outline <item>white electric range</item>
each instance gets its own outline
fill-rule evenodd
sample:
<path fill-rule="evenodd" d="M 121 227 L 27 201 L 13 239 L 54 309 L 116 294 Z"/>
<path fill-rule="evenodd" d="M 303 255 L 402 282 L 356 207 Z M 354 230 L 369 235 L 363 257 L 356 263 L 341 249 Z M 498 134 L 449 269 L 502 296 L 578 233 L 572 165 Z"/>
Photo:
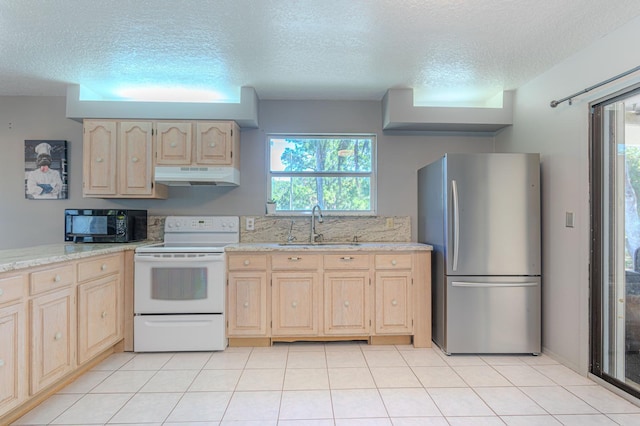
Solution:
<path fill-rule="evenodd" d="M 165 221 L 164 242 L 140 247 L 135 251 L 134 312 L 134 352 L 196 351 L 224 350 L 228 344 L 225 335 L 225 306 L 226 270 L 224 246 L 239 242 L 239 218 L 235 216 L 168 216 Z"/>

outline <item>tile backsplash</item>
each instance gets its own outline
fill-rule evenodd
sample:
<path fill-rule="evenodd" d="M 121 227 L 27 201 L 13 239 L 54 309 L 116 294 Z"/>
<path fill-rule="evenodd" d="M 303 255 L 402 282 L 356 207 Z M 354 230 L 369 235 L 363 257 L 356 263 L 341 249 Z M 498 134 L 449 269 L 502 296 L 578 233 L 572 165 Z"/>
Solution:
<path fill-rule="evenodd" d="M 323 241 L 330 242 L 411 242 L 411 225 L 409 216 L 331 216 L 325 215 L 323 222 L 316 224 L 316 232 L 322 235 Z M 249 243 L 274 242 L 287 242 L 290 228 L 295 242 L 302 243 L 309 241 L 311 216 L 240 216 L 240 242 Z M 162 241 L 164 237 L 164 224 L 166 216 L 150 216 L 148 218 L 148 239 L 154 241 Z M 254 231 L 246 230 L 246 217 L 254 218 Z"/>

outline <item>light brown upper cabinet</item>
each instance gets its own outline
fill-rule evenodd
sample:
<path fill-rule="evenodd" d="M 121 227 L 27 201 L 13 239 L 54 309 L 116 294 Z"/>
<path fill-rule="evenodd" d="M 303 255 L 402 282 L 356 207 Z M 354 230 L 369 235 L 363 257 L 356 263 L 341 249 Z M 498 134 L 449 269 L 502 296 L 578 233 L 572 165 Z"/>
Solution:
<path fill-rule="evenodd" d="M 238 125 L 232 121 L 195 121 L 191 122 L 157 122 L 157 148 L 158 152 L 156 164 L 164 166 L 190 165 L 195 166 L 232 166 L 239 169 L 239 148 L 240 134 Z"/>
<path fill-rule="evenodd" d="M 83 197 L 112 198 L 156 198 L 165 199 L 168 195 L 168 189 L 165 185 L 157 184 L 153 181 L 154 154 L 153 121 L 146 121 L 85 120 L 83 131 Z"/>

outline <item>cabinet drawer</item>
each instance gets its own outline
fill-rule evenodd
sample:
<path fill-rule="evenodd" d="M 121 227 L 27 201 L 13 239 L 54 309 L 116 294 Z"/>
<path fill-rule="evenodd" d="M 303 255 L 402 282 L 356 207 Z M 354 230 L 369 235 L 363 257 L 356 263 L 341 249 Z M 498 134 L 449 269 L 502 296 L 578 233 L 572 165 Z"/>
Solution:
<path fill-rule="evenodd" d="M 267 259 L 266 255 L 233 255 L 228 257 L 228 264 L 229 270 L 266 270 L 267 266 Z"/>
<path fill-rule="evenodd" d="M 10 302 L 18 300 L 23 296 L 24 288 L 24 278 L 21 274 L 17 276 L 12 276 L 8 277 L 0 278 L 0 305 Z"/>
<path fill-rule="evenodd" d="M 375 256 L 375 269 L 411 269 L 412 265 L 412 254 L 379 254 Z"/>
<path fill-rule="evenodd" d="M 30 273 L 30 292 L 32 295 L 51 290 L 65 287 L 74 284 L 74 272 L 72 264 L 65 264 L 64 266 L 56 267 L 36 272 Z"/>
<path fill-rule="evenodd" d="M 302 253 L 295 254 L 285 253 L 280 254 L 274 254 L 271 259 L 272 263 L 272 270 L 317 270 L 320 263 L 320 256 Z"/>
<path fill-rule="evenodd" d="M 324 255 L 324 269 L 369 269 L 369 256 L 365 254 L 332 254 L 330 255 Z"/>
<path fill-rule="evenodd" d="M 78 281 L 82 282 L 120 272 L 120 255 L 111 255 L 113 256 L 103 257 L 92 260 L 83 261 L 78 263 Z"/>

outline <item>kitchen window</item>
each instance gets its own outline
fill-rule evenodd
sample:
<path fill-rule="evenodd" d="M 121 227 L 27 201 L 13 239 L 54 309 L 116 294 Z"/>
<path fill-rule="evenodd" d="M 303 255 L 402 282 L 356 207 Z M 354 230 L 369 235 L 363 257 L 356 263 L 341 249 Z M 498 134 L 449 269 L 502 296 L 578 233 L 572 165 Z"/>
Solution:
<path fill-rule="evenodd" d="M 345 214 L 368 215 L 375 214 L 376 175 L 375 170 L 376 136 L 371 134 L 345 135 L 294 135 L 279 134 L 268 136 L 268 159 L 267 198 L 274 201 L 276 205 L 275 213 L 286 214 L 309 213 L 316 204 L 320 206 L 324 212 Z"/>

